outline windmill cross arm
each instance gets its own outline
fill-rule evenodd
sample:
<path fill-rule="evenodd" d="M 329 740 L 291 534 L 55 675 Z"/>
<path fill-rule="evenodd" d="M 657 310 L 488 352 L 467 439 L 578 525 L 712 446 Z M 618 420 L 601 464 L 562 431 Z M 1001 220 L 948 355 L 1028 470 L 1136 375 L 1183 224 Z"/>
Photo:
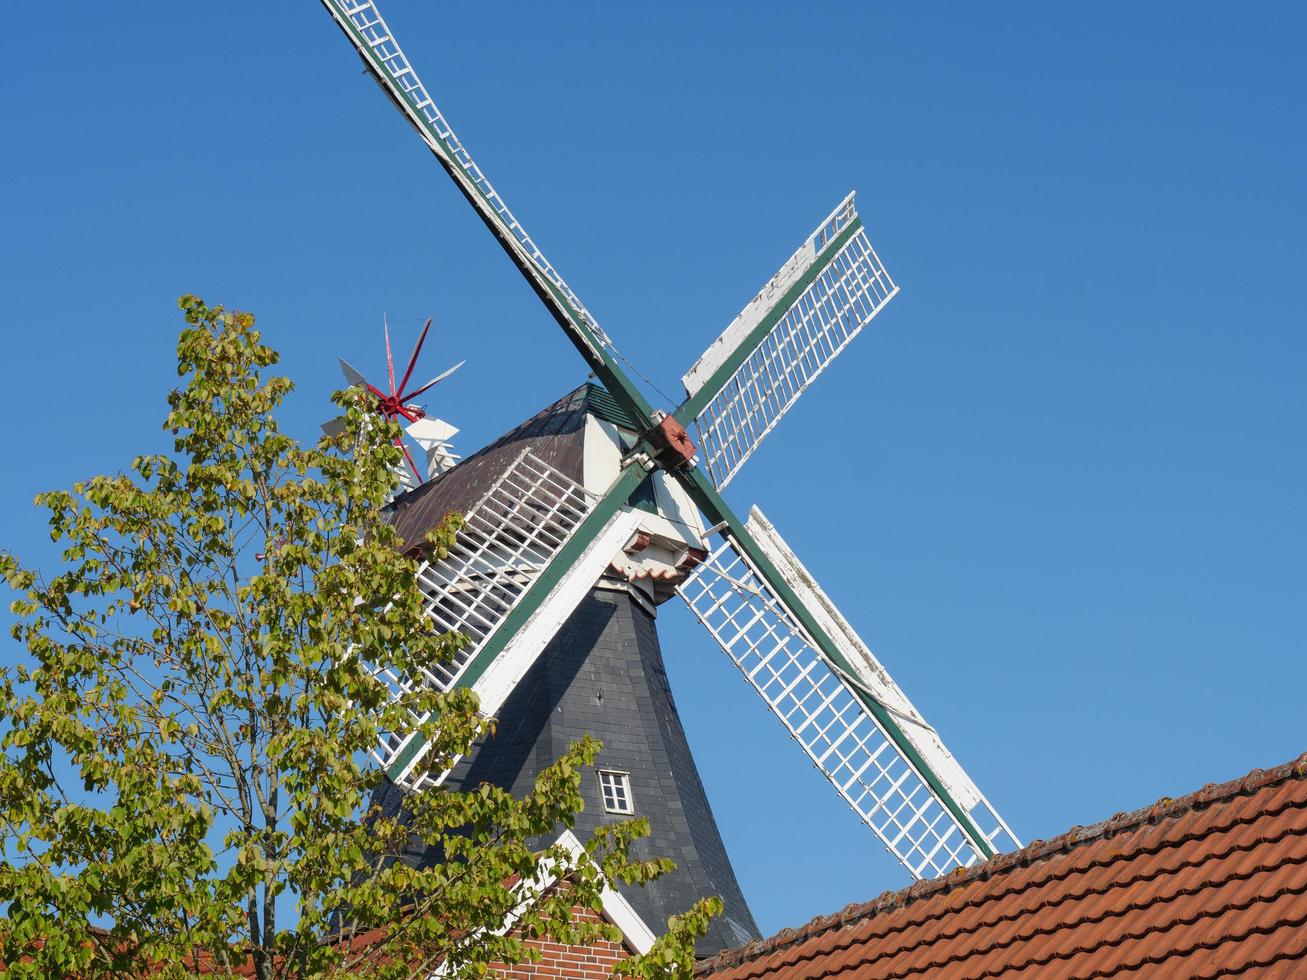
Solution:
<path fill-rule="evenodd" d="M 701 458 L 719 490 L 725 486 L 765 437 L 817 377 L 898 292 L 896 287 L 868 240 L 851 193 L 821 223 L 683 377 L 688 397 L 674 415 L 684 426 L 696 421 L 700 436 Z"/>
<path fill-rule="evenodd" d="M 687 422 L 698 414 L 719 391 L 739 366 L 758 345 L 787 309 L 814 280 L 842 245 L 862 225 L 854 204 L 855 193 L 850 192 L 744 307 L 682 377 L 688 400 L 678 408 L 677 415 Z"/>
<path fill-rule="evenodd" d="M 834 640 L 847 660 L 847 668 L 836 667 L 841 676 L 853 686 L 875 700 L 900 723 L 900 730 L 956 800 L 969 812 L 982 798 L 982 794 L 929 724 L 850 625 L 811 574 L 785 544 L 763 513 L 755 505 L 745 523 L 746 530 L 827 636 Z"/>
<path fill-rule="evenodd" d="M 817 262 L 819 251 L 830 255 L 853 231 L 852 225 L 860 225 L 854 205 L 855 194 L 851 191 L 846 197 L 776 272 L 683 376 L 682 380 L 690 400 L 679 410 L 693 416 L 718 390 L 739 363 L 757 343 L 784 310 L 815 277 L 821 268 Z M 828 240 L 819 244 L 817 238 L 826 229 L 838 236 L 843 236 L 839 243 Z"/>
<path fill-rule="evenodd" d="M 1019 846 L 1014 835 L 918 713 L 759 512 L 743 523 L 730 511 L 705 474 L 696 468 L 677 474 L 706 519 L 717 523 L 726 539 L 678 590 L 696 615 L 758 691 L 823 774 L 914 875 L 930 876 L 989 857 L 1000 847 Z"/>
<path fill-rule="evenodd" d="M 324 7 L 362 58 L 370 73 L 409 122 L 500 244 L 592 370 L 628 413 L 646 426 L 652 425 L 652 409 L 640 391 L 613 360 L 611 341 L 505 203 L 453 131 L 371 0 L 321 0 Z"/>

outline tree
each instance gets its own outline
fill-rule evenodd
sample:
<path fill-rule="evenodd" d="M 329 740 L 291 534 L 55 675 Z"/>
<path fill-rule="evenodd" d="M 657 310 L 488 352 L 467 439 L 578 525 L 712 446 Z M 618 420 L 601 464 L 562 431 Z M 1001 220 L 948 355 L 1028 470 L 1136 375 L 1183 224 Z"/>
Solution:
<path fill-rule="evenodd" d="M 571 747 L 521 800 L 488 785 L 469 793 L 435 790 L 405 798 L 405 821 L 368 808 L 384 775 L 366 760 L 381 733 L 418 728 L 432 744 L 429 765 L 442 770 L 493 723 L 478 717 L 475 697 L 465 689 L 444 693 L 418 686 L 397 698 L 373 674 L 379 665 L 408 676 L 456 651 L 463 638 L 432 631 L 413 572 L 383 514 L 399 453 L 360 388 L 340 392 L 343 431 L 307 449 L 279 430 L 274 415 L 293 385 L 285 377 L 265 376 L 279 357 L 261 342 L 252 317 L 185 296 L 177 366 L 184 383 L 168 397 L 175 453 L 140 456 L 123 472 L 39 496 L 64 564 L 48 579 L 4 553 L 0 570 L 17 593 L 13 635 L 25 648 L 25 660 L 0 672 L 0 840 L 0 957 L 17 976 L 221 972 L 252 964 L 256 976 L 409 976 L 440 958 L 451 976 L 478 975 L 493 961 L 515 963 L 529 955 L 523 939 L 550 934 L 556 941 L 585 943 L 610 927 L 572 920 L 572 905 L 597 907 L 606 880 L 647 881 L 668 864 L 631 860 L 629 844 L 648 829 L 638 820 L 614 826 L 587 843 L 582 861 L 560 848 L 541 855 L 528 842 L 570 823 L 580 805 L 580 777 L 599 747 L 589 738 Z M 623 972 L 646 977 L 684 969 L 712 902 L 693 909 L 646 959 L 627 963 Z M 447 856 L 443 864 L 416 871 L 397 858 L 412 833 Z M 460 523 L 452 514 L 426 541 L 435 556 L 450 545 Z M 526 889 L 544 860 L 562 883 L 538 895 Z M 350 943 L 369 929 L 374 942 Z M 514 934 L 499 935 L 512 914 Z"/>

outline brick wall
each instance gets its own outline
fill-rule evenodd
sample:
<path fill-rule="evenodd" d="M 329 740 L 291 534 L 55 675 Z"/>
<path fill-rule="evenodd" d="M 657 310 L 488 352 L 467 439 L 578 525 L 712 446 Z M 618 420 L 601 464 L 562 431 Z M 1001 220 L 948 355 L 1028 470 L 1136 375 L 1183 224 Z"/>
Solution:
<path fill-rule="evenodd" d="M 496 976 L 522 980 L 541 978 L 579 978 L 583 980 L 604 980 L 609 977 L 613 966 L 633 952 L 621 944 L 602 941 L 587 947 L 567 946 L 551 942 L 530 940 L 528 945 L 540 951 L 540 961 L 533 963 L 525 962 L 511 969 L 497 963 L 493 968 Z M 573 916 L 580 921 L 598 922 L 602 919 L 591 910 L 580 907 L 573 907 Z"/>

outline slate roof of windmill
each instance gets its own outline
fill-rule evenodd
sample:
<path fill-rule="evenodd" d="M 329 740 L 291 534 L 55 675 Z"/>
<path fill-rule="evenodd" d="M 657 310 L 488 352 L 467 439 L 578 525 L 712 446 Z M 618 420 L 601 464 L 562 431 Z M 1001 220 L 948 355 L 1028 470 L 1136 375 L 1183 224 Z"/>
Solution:
<path fill-rule="evenodd" d="M 543 461 L 578 483 L 583 481 L 585 418 L 588 413 L 628 429 L 634 428 L 612 397 L 599 386 L 587 383 L 574 390 L 463 461 L 446 473 L 399 497 L 393 504 L 392 515 L 399 536 L 408 549 L 419 545 L 428 530 L 437 526 L 447 512 L 465 513 L 477 502 L 497 476 L 507 470 L 523 449 L 528 448 Z"/>
<path fill-rule="evenodd" d="M 915 976 L 1080 978 L 1114 976 L 1200 977 L 1238 975 L 1265 977 L 1307 977 L 1307 756 L 1293 762 L 1128 813 L 992 859 L 983 865 L 897 891 L 700 963 L 696 974 L 703 980 L 874 976 L 880 978 Z"/>

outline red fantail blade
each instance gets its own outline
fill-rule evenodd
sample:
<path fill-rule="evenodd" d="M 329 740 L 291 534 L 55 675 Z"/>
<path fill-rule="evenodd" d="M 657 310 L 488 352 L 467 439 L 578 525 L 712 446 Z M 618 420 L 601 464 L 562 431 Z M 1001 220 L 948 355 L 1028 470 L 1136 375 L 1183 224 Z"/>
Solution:
<path fill-rule="evenodd" d="M 385 343 L 390 393 L 392 396 L 396 394 L 394 366 L 388 329 L 388 320 L 383 313 L 383 328 L 385 339 Z"/>
<path fill-rule="evenodd" d="M 425 479 L 419 470 L 407 446 L 401 438 L 395 438 L 395 444 L 400 447 L 416 479 L 419 484 L 423 483 Z"/>
<path fill-rule="evenodd" d="M 401 396 L 401 401 L 409 401 L 419 396 L 441 381 L 451 375 L 463 365 L 466 361 L 461 361 L 438 376 L 429 381 L 424 385 L 411 393 Z"/>
<path fill-rule="evenodd" d="M 426 338 L 429 330 L 432 325 L 433 319 L 429 317 L 424 324 L 410 358 L 404 375 L 397 390 L 402 391 L 409 381 L 413 372 L 418 358 Z"/>

